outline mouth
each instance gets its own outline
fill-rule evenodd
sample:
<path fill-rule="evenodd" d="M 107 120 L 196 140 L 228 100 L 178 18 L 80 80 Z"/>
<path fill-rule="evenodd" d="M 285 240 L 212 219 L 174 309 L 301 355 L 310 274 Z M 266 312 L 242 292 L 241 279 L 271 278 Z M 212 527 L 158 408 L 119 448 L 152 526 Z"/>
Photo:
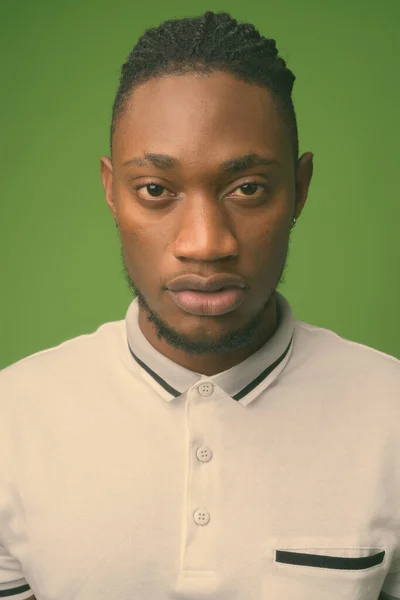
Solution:
<path fill-rule="evenodd" d="M 242 303 L 244 299 L 245 290 L 241 288 L 221 288 L 220 290 L 214 291 L 207 291 L 189 290 L 176 291 L 168 290 L 173 301 L 177 306 L 188 314 L 204 316 L 217 316 L 229 313 L 237 309 Z"/>

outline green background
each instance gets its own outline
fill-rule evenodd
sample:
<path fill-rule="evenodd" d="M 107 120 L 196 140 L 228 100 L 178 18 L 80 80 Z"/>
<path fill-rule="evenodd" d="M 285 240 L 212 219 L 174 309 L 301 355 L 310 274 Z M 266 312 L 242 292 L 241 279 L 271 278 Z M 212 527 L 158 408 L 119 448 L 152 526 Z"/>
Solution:
<path fill-rule="evenodd" d="M 1 205 L 0 211 L 1 293 L 0 369 L 29 355 L 95 329 L 104 322 L 123 319 L 132 297 L 122 275 L 118 234 L 105 200 L 100 177 L 100 155 L 109 155 L 108 137 L 112 103 L 117 89 L 120 67 L 143 31 L 169 18 L 195 16 L 207 10 L 226 10 L 239 20 L 253 22 L 263 35 L 277 39 L 278 49 L 296 75 L 294 100 L 298 118 L 301 152 L 314 151 L 315 172 L 307 203 L 292 236 L 285 284 L 278 288 L 291 302 L 296 318 L 332 330 L 342 336 L 400 358 L 399 313 L 399 241 L 400 199 L 398 191 L 400 117 L 399 42 L 400 1 L 280 0 L 275 2 L 248 0 L 140 3 L 129 0 L 71 0 L 67 2 L 38 0 L 0 0 L 1 93 L 0 98 Z"/>

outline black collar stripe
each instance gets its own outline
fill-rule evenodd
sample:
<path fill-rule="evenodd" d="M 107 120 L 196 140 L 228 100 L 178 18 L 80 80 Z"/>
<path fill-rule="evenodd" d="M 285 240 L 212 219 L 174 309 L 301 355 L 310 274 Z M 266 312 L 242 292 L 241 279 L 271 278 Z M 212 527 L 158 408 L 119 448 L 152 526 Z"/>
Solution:
<path fill-rule="evenodd" d="M 267 377 L 282 361 L 284 359 L 288 352 L 292 342 L 293 335 L 286 349 L 280 357 L 271 365 L 262 372 L 240 392 L 232 397 L 235 400 L 239 400 L 249 393 Z"/>
<path fill-rule="evenodd" d="M 131 354 L 138 364 L 144 368 L 161 386 L 174 396 L 177 397 L 182 393 L 175 389 L 171 386 L 163 379 L 142 361 L 135 355 L 128 342 L 128 346 Z"/>
<path fill-rule="evenodd" d="M 250 392 L 266 378 L 280 363 L 284 359 L 288 352 L 292 342 L 293 335 L 286 349 L 280 357 L 271 365 L 262 372 L 240 392 L 233 396 L 233 400 L 239 400 L 241 399 Z M 135 355 L 128 342 L 128 346 L 131 354 L 137 363 L 149 373 L 161 386 L 175 397 L 179 397 L 182 393 L 171 386 L 148 366 Z"/>

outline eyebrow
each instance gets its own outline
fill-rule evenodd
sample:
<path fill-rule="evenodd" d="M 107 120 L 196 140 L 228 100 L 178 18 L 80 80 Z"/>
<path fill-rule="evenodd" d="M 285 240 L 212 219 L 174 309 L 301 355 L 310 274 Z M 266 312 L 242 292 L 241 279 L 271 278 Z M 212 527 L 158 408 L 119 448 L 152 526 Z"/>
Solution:
<path fill-rule="evenodd" d="M 233 173 L 261 165 L 276 165 L 280 164 L 277 160 L 268 158 L 255 153 L 252 153 L 236 157 L 222 162 L 219 166 L 222 171 L 226 172 Z M 134 157 L 121 165 L 122 166 L 136 166 L 145 167 L 154 166 L 159 169 L 164 170 L 170 170 L 181 166 L 180 161 L 176 158 L 165 154 L 145 153 L 143 157 Z"/>

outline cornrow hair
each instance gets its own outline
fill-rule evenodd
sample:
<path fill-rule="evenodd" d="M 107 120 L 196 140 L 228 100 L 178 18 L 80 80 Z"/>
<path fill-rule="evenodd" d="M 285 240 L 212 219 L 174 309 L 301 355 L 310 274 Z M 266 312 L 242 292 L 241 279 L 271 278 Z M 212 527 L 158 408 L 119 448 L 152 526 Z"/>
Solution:
<path fill-rule="evenodd" d="M 167 20 L 157 27 L 146 29 L 122 66 L 119 85 L 113 105 L 110 135 L 110 148 L 112 154 L 112 139 L 118 121 L 123 114 L 128 100 L 136 87 L 153 78 L 176 74 L 195 73 L 209 74 L 214 71 L 221 71 L 231 74 L 240 80 L 267 88 L 277 101 L 278 114 L 282 116 L 288 125 L 292 140 L 294 159 L 297 163 L 299 149 L 296 117 L 292 99 L 292 92 L 295 76 L 286 66 L 286 62 L 279 56 L 275 40 L 263 37 L 251 23 L 240 23 L 227 12 L 217 12 L 207 11 L 198 17 Z"/>

